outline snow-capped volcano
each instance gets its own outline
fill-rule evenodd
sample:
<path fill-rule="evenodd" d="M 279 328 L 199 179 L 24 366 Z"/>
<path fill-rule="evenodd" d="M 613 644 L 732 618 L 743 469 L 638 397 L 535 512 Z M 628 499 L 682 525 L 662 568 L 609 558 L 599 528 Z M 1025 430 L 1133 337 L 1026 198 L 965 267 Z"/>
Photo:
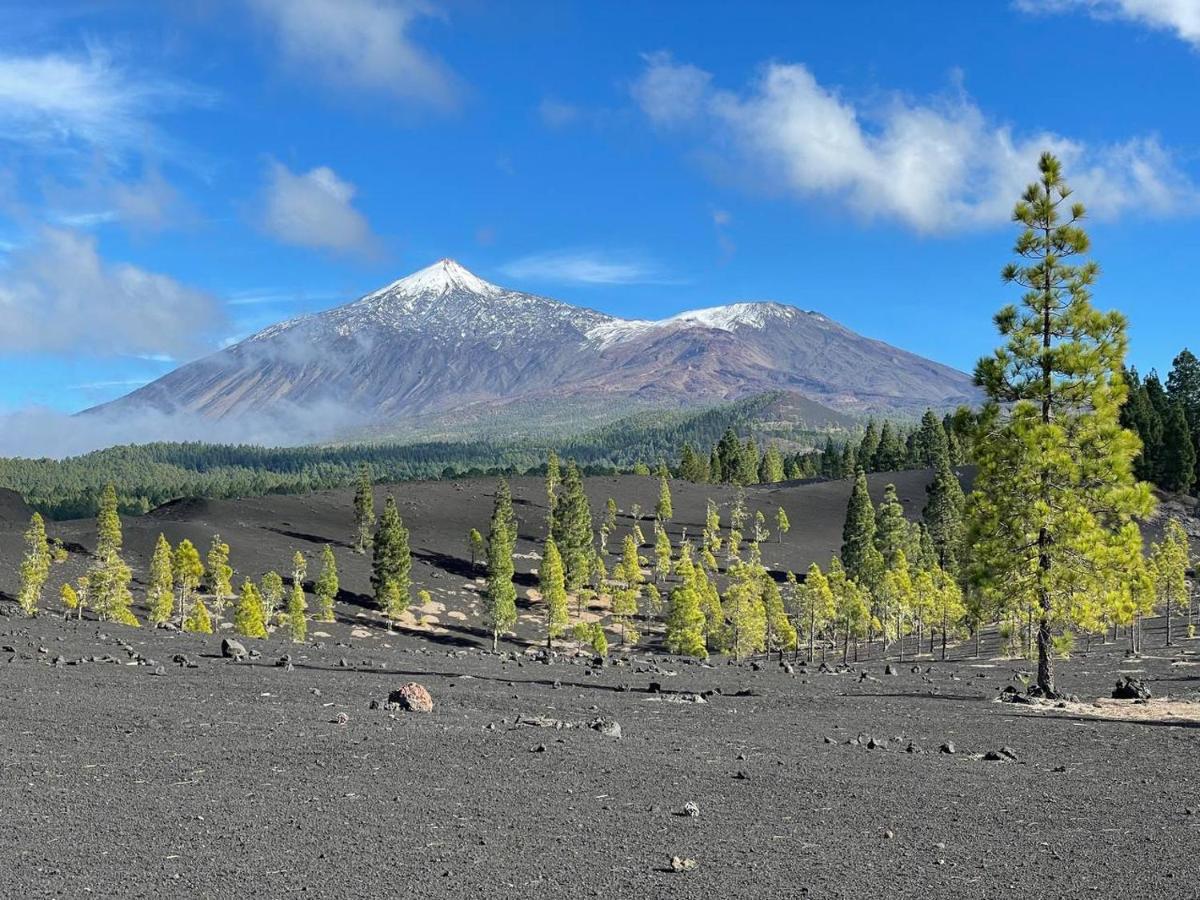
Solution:
<path fill-rule="evenodd" d="M 343 306 L 276 324 L 225 350 L 184 366 L 106 407 L 188 411 L 216 418 L 319 407 L 358 411 L 362 419 L 399 426 L 417 416 L 454 417 L 456 409 L 471 412 L 521 403 L 521 409 L 553 409 L 557 418 L 573 404 L 590 407 L 696 407 L 772 390 L 789 390 L 842 411 L 920 410 L 927 406 L 948 407 L 975 398 L 969 378 L 963 373 L 858 335 L 820 314 L 774 302 L 745 302 L 682 313 L 662 320 L 630 320 L 490 283 L 450 259 L 444 259 Z"/>

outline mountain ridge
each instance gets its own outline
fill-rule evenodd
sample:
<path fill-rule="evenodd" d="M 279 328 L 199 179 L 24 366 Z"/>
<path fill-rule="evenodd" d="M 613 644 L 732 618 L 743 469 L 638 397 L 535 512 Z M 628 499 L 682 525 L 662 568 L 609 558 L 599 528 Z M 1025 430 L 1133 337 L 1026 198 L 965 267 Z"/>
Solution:
<path fill-rule="evenodd" d="M 505 288 L 480 278 L 451 259 L 443 259 L 342 306 L 280 322 L 210 356 L 191 362 L 119 399 L 89 412 L 152 409 L 164 413 L 185 412 L 216 420 L 286 411 L 322 410 L 333 418 L 332 431 L 350 433 L 367 426 L 399 429 L 422 416 L 453 420 L 456 411 L 502 408 L 516 403 L 577 404 L 603 418 L 606 403 L 623 413 L 632 408 L 693 408 L 777 390 L 793 392 L 840 413 L 913 413 L 928 407 L 948 408 L 974 400 L 974 388 L 964 373 L 876 340 L 862 337 L 824 314 L 773 301 L 745 301 L 683 312 L 660 320 L 627 319 L 544 296 Z"/>

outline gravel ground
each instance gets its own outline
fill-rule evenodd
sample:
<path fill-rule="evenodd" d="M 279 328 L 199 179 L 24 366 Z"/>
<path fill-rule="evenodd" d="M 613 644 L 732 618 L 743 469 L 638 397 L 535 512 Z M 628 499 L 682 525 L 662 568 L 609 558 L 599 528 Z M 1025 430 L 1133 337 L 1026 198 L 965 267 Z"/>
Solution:
<path fill-rule="evenodd" d="M 293 647 L 273 637 L 257 662 L 221 660 L 218 639 L 43 619 L 1 619 L 0 733 L 6 737 L 0 793 L 0 851 L 8 862 L 4 896 L 218 897 L 234 891 L 262 896 L 446 897 L 491 896 L 749 897 L 754 896 L 1195 897 L 1200 826 L 1194 762 L 1200 742 L 1193 726 L 1106 721 L 994 702 L 1020 660 L 907 663 L 890 677 L 878 661 L 845 674 L 788 674 L 777 666 L 704 666 L 656 656 L 595 669 L 586 660 L 447 651 L 406 636 Z M 1195 697 L 1198 681 L 1167 655 L 1125 663 L 1115 648 L 1062 664 L 1063 682 L 1085 698 L 1106 695 L 1119 669 L 1138 672 L 1158 696 Z M 430 715 L 369 707 L 412 679 L 428 686 L 436 705 Z M 620 740 L 588 727 L 599 718 L 620 723 Z M 519 725 L 520 716 L 557 719 L 571 727 Z M 1016 760 L 987 761 L 980 753 L 1010 747 Z M 671 857 L 696 860 L 692 871 L 672 872 Z M 75 661 L 106 654 L 125 664 Z M 130 664 L 130 651 L 163 667 Z M 173 664 L 174 654 L 188 655 L 196 669 Z M 705 703 L 675 702 L 710 690 Z M 273 665 L 286 651 L 293 670 Z"/>
<path fill-rule="evenodd" d="M 952 648 L 953 660 L 892 663 L 868 658 L 841 674 L 676 660 L 657 653 L 653 628 L 637 654 L 600 668 L 568 654 L 539 662 L 537 611 L 528 598 L 545 513 L 539 479 L 514 482 L 521 528 L 517 565 L 523 620 L 497 656 L 476 623 L 474 573 L 465 557 L 465 531 L 487 525 L 493 482 L 434 483 L 393 486 L 413 533 L 414 580 L 435 596 L 431 623 L 389 635 L 367 597 L 367 561 L 344 546 L 351 529 L 348 491 L 233 501 L 182 501 L 125 523 L 126 553 L 141 578 L 156 534 L 191 538 L 204 551 L 214 531 L 231 543 L 238 577 L 287 568 L 296 548 L 315 559 L 325 541 L 334 544 L 343 578 L 336 625 L 312 625 L 309 644 L 291 645 L 281 633 L 256 644 L 256 661 L 222 660 L 219 638 L 18 615 L 11 600 L 26 510 L 0 496 L 0 861 L 0 896 L 224 897 L 236 892 L 267 897 L 833 897 L 1191 897 L 1200 895 L 1200 799 L 1196 791 L 1197 722 L 1168 719 L 1157 698 L 1200 702 L 1200 659 L 1191 640 L 1167 652 L 1160 622 L 1149 623 L 1142 660 L 1125 660 L 1123 645 L 1096 646 L 1060 664 L 1060 679 L 1085 705 L 1046 710 L 995 702 L 1000 689 L 1018 681 L 1025 661 L 998 659 L 998 638 Z M 748 492 L 751 509 L 784 506 L 794 527 L 783 542 L 764 545 L 765 561 L 779 572 L 825 561 L 838 544 L 848 482 L 758 488 Z M 1123 709 L 1140 721 L 1109 721 L 1089 712 L 1122 672 L 1147 680 L 1156 701 Z M 94 524 L 68 521 L 50 527 L 73 551 L 53 573 L 47 596 L 87 566 Z M 699 532 L 706 496 L 728 505 L 729 489 L 676 484 L 674 535 Z M 595 509 L 614 495 L 626 516 L 633 501 L 653 510 L 655 479 L 588 479 Z M 432 714 L 370 708 L 409 680 L 426 685 L 435 700 Z M 894 477 L 911 515 L 924 503 L 924 472 L 875 477 L 873 494 Z M 589 726 L 598 719 L 620 723 L 620 740 Z M 1006 746 L 1016 758 L 983 759 Z M 520 723 L 540 716 L 564 727 Z"/>

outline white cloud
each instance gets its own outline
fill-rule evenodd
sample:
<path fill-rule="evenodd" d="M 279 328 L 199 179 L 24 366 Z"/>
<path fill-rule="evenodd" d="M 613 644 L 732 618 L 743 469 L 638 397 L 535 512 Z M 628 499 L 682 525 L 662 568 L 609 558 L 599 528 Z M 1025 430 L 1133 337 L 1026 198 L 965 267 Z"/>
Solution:
<path fill-rule="evenodd" d="M 342 87 L 363 88 L 389 94 L 415 104 L 444 109 L 455 106 L 459 94 L 454 77 L 441 61 L 417 45 L 409 32 L 416 21 L 436 15 L 434 8 L 418 0 L 248 0 L 274 29 L 285 58 L 296 70 L 316 74 L 329 83 Z"/>
<path fill-rule="evenodd" d="M 282 242 L 303 247 L 341 252 L 374 253 L 377 242 L 366 219 L 351 205 L 357 189 L 326 166 L 318 167 L 301 174 L 294 173 L 278 162 L 271 162 L 261 218 L 262 229 Z"/>
<path fill-rule="evenodd" d="M 581 118 L 581 110 L 575 105 L 551 98 L 545 98 L 539 103 L 538 113 L 544 125 L 551 128 L 562 128 L 573 124 Z"/>
<path fill-rule="evenodd" d="M 711 74 L 689 64 L 678 64 L 664 51 L 643 56 L 647 64 L 645 71 L 631 88 L 634 98 L 652 121 L 665 126 L 677 125 L 693 119 L 700 114 L 710 92 Z"/>
<path fill-rule="evenodd" d="M 778 185 L 801 198 L 836 199 L 864 218 L 895 220 L 924 233 L 946 233 L 1007 222 L 1015 200 L 1035 173 L 1038 155 L 1047 148 L 1062 157 L 1070 181 L 1095 215 L 1109 218 L 1128 212 L 1166 216 L 1200 207 L 1200 191 L 1153 136 L 1093 147 L 1049 132 L 1015 135 L 1009 126 L 993 122 L 965 95 L 919 102 L 896 96 L 879 108 L 863 109 L 818 82 L 804 65 L 770 64 L 756 83 L 742 93 L 713 89 L 692 70 L 661 55 L 648 58 L 648 67 L 632 91 L 649 119 L 661 125 L 690 125 L 728 153 L 765 185 Z"/>
<path fill-rule="evenodd" d="M 510 278 L 560 283 L 617 285 L 624 284 L 660 284 L 675 283 L 664 274 L 658 265 L 637 258 L 608 255 L 591 249 L 555 251 L 525 256 L 501 266 L 501 271 Z"/>
<path fill-rule="evenodd" d="M 1136 22 L 1153 29 L 1171 31 L 1180 39 L 1200 49 L 1200 0 L 1016 0 L 1016 7 L 1025 12 L 1037 14 L 1054 14 L 1078 11 L 1083 11 L 1099 19 L 1120 19 Z"/>
<path fill-rule="evenodd" d="M 163 79 L 132 75 L 119 68 L 103 53 L 96 51 L 86 58 L 73 58 L 61 55 L 25 56 L 0 55 L 0 140 L 44 147 L 93 148 L 116 155 L 158 144 L 161 136 L 149 120 L 153 114 L 182 105 L 209 102 L 209 96 L 192 88 Z"/>
<path fill-rule="evenodd" d="M 90 356 L 165 354 L 189 355 L 207 346 L 207 336 L 224 321 L 218 305 L 208 294 L 182 285 L 170 278 L 126 264 L 108 264 L 98 255 L 95 238 L 70 231 L 44 228 L 37 240 L 13 251 L 7 267 L 0 271 L 0 349 L 6 352 L 70 352 Z"/>

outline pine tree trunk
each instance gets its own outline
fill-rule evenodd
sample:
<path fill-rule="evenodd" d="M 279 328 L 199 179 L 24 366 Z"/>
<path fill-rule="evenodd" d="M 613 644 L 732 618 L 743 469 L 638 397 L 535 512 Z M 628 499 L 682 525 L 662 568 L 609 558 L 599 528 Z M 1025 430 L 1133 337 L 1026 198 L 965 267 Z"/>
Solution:
<path fill-rule="evenodd" d="M 943 613 L 943 620 L 941 634 L 941 659 L 945 662 L 947 655 L 947 645 L 948 615 L 944 606 Z M 932 654 L 932 646 L 931 648 L 931 656 Z"/>
<path fill-rule="evenodd" d="M 1172 632 L 1172 621 L 1171 608 L 1172 604 L 1169 599 L 1166 605 L 1166 646 L 1169 647 L 1173 645 Z"/>
<path fill-rule="evenodd" d="M 813 653 L 815 622 L 815 605 L 810 608 L 810 624 L 808 636 L 808 661 L 810 665 L 812 664 L 814 652 Z"/>

